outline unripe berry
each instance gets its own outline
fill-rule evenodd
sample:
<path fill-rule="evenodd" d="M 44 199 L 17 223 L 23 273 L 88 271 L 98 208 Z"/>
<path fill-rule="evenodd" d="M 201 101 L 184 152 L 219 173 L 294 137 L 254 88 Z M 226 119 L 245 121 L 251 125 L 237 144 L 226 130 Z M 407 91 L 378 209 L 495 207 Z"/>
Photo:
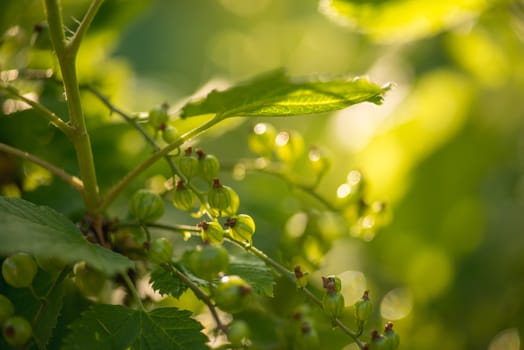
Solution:
<path fill-rule="evenodd" d="M 300 266 L 296 265 L 294 269 L 295 278 L 297 287 L 299 288 L 303 288 L 307 286 L 309 273 L 305 272 L 305 273 L 301 270 Z"/>
<path fill-rule="evenodd" d="M 15 310 L 14 306 L 10 300 L 4 295 L 0 294 L 0 326 L 9 318 L 14 314 Z"/>
<path fill-rule="evenodd" d="M 254 233 L 256 228 L 255 223 L 251 216 L 244 214 L 239 214 L 241 215 L 234 216 L 228 219 L 225 225 L 229 227 L 229 232 L 231 237 L 236 240 L 240 241 L 245 242 L 247 241 L 251 246 L 252 242 L 252 237 Z"/>
<path fill-rule="evenodd" d="M 221 278 L 214 292 L 214 295 L 217 306 L 224 311 L 231 313 L 239 312 L 245 308 L 250 302 L 252 294 L 252 289 L 250 285 L 246 283 L 243 279 L 235 275 L 225 276 Z"/>
<path fill-rule="evenodd" d="M 272 152 L 275 146 L 275 142 L 276 132 L 275 128 L 271 124 L 263 123 L 257 123 L 253 128 L 248 138 L 248 146 L 250 149 L 252 151 L 263 156 L 269 156 Z"/>
<path fill-rule="evenodd" d="M 171 143 L 175 141 L 179 138 L 180 134 L 176 128 L 170 125 L 166 125 L 163 129 L 162 132 L 162 136 L 163 140 L 167 143 Z"/>
<path fill-rule="evenodd" d="M 314 350 L 319 349 L 319 339 L 318 334 L 311 322 L 305 321 L 301 323 L 296 336 L 296 340 L 297 344 L 301 350 Z"/>
<path fill-rule="evenodd" d="M 323 302 L 322 300 L 324 310 L 328 316 L 335 318 L 342 316 L 344 309 L 344 298 L 341 294 L 337 292 L 333 293 L 324 293 Z"/>
<path fill-rule="evenodd" d="M 229 265 L 229 256 L 227 250 L 222 245 L 214 244 L 207 244 L 202 246 L 198 246 L 191 254 L 191 268 L 196 275 L 209 281 L 217 277 L 220 272 L 226 272 Z"/>
<path fill-rule="evenodd" d="M 160 130 L 158 129 L 162 129 L 165 127 L 165 123 L 169 120 L 169 116 L 167 112 L 168 108 L 169 108 L 167 104 L 162 104 L 162 105 L 154 107 L 149 111 L 148 118 L 149 124 L 155 129 Z"/>
<path fill-rule="evenodd" d="M 224 239 L 224 234 L 225 232 L 223 228 L 219 223 L 215 221 L 207 222 L 204 221 L 197 225 L 201 228 L 201 237 L 204 242 L 215 243 L 222 243 Z"/>
<path fill-rule="evenodd" d="M 173 197 L 172 202 L 175 207 L 181 210 L 190 211 L 194 206 L 196 198 L 192 190 L 186 187 L 182 181 L 178 181 L 175 191 L 173 193 Z"/>
<path fill-rule="evenodd" d="M 227 337 L 233 347 L 238 348 L 236 347 L 241 347 L 250 334 L 250 330 L 248 325 L 245 321 L 241 320 L 234 320 L 228 327 Z"/>
<path fill-rule="evenodd" d="M 204 153 L 202 150 L 198 150 L 197 153 L 200 169 L 200 174 L 206 181 L 211 182 L 218 177 L 220 168 L 220 164 L 218 158 L 213 155 Z"/>
<path fill-rule="evenodd" d="M 369 344 L 369 350 L 390 350 L 390 344 L 383 336 L 379 334 L 379 332 L 375 330 L 376 331 L 373 331 L 371 336 L 371 340 Z"/>
<path fill-rule="evenodd" d="M 219 215 L 223 215 L 226 211 L 230 210 L 233 204 L 234 204 L 233 200 L 234 192 L 230 187 L 222 185 L 216 177 L 213 181 L 213 185 L 208 194 L 208 202 L 211 208 L 219 212 Z"/>
<path fill-rule="evenodd" d="M 302 136 L 298 132 L 294 131 L 282 131 L 276 136 L 275 143 L 276 146 L 275 149 L 276 156 L 281 160 L 285 162 L 292 162 L 301 156 L 304 150 L 304 141 Z"/>
<path fill-rule="evenodd" d="M 49 273 L 55 273 L 60 271 L 64 269 L 67 264 L 67 262 L 60 258 L 55 256 L 45 256 L 47 257 L 39 256 L 35 256 L 35 259 L 38 266 L 43 270 Z"/>
<path fill-rule="evenodd" d="M 399 347 L 400 341 L 399 335 L 393 330 L 393 323 L 389 322 L 385 325 L 384 337 L 389 345 L 390 343 L 390 348 L 391 350 L 395 350 Z"/>
<path fill-rule="evenodd" d="M 337 293 L 341 291 L 341 281 L 339 277 L 334 275 L 330 275 L 326 277 L 322 277 L 323 287 L 326 291 L 328 293 Z"/>
<path fill-rule="evenodd" d="M 185 155 L 178 159 L 178 166 L 181 173 L 189 179 L 197 175 L 199 171 L 199 163 L 197 157 L 193 155 L 192 148 L 188 147 L 185 151 Z"/>
<path fill-rule="evenodd" d="M 161 264 L 170 262 L 172 258 L 173 252 L 173 244 L 169 240 L 164 237 L 162 237 L 152 241 L 149 245 L 148 253 L 148 257 L 151 262 L 155 264 Z"/>
<path fill-rule="evenodd" d="M 16 253 L 6 258 L 2 265 L 2 275 L 6 283 L 15 288 L 21 288 L 30 286 L 38 270 L 37 264 L 36 263 L 32 256 L 26 253 Z"/>
<path fill-rule="evenodd" d="M 368 291 L 365 291 L 363 296 L 360 300 L 356 302 L 355 307 L 355 317 L 357 320 L 362 322 L 367 320 L 371 315 L 372 311 L 372 304 L 370 300 L 369 301 Z"/>
<path fill-rule="evenodd" d="M 130 211 L 133 216 L 139 221 L 148 223 L 153 222 L 157 220 L 163 215 L 164 211 L 164 203 L 161 197 L 157 194 L 149 190 L 145 189 L 139 189 L 133 196 L 130 203 Z"/>
<path fill-rule="evenodd" d="M 73 269 L 75 277 L 74 281 L 76 285 L 82 293 L 86 296 L 95 296 L 99 294 L 105 285 L 106 277 L 102 272 L 89 266 L 83 261 L 76 264 Z"/>
<path fill-rule="evenodd" d="M 18 316 L 13 316 L 6 320 L 3 325 L 3 335 L 6 342 L 15 347 L 22 346 L 28 342 L 32 335 L 32 329 L 31 325 L 25 318 Z"/>

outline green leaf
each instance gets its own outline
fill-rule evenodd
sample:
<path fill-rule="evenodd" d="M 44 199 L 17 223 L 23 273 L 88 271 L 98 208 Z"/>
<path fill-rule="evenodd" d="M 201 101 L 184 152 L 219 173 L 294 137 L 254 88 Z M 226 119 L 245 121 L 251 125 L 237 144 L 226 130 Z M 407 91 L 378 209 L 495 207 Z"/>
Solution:
<path fill-rule="evenodd" d="M 230 264 L 228 272 L 229 275 L 237 275 L 244 279 L 248 283 L 249 283 L 258 294 L 262 294 L 271 297 L 273 296 L 273 284 L 274 286 L 273 272 L 262 260 L 238 247 L 228 244 L 228 249 L 230 253 Z"/>
<path fill-rule="evenodd" d="M 168 294 L 176 298 L 178 298 L 186 291 L 188 287 L 173 273 L 161 267 L 159 267 L 152 272 L 150 277 L 150 281 L 154 290 L 157 291 L 163 295 Z"/>
<path fill-rule="evenodd" d="M 63 215 L 48 207 L 37 206 L 23 199 L 0 197 L 0 255 L 8 255 L 19 251 L 23 251 L 41 257 L 57 257 L 68 262 L 74 262 L 84 260 L 93 267 L 111 275 L 118 272 L 122 272 L 129 268 L 133 267 L 132 261 L 125 257 L 95 244 L 88 242 L 77 227 Z"/>
<path fill-rule="evenodd" d="M 54 328 L 56 327 L 57 321 L 63 306 L 64 284 L 60 282 L 46 298 L 47 302 L 43 310 L 33 331 L 33 336 L 39 348 L 46 348 L 47 345 L 53 333 Z"/>
<path fill-rule="evenodd" d="M 324 112 L 342 109 L 357 103 L 366 102 L 381 103 L 383 95 L 389 87 L 381 87 L 363 78 L 323 81 L 317 79 L 291 80 L 283 71 L 279 70 L 258 77 L 249 82 L 235 86 L 223 91 L 214 90 L 201 100 L 190 102 L 183 107 L 181 114 L 181 118 L 207 114 L 217 114 L 224 117 L 241 116 L 290 116 Z"/>
<path fill-rule="evenodd" d="M 482 0 L 448 0 L 430 1 L 408 0 L 370 0 L 366 1 L 346 0 L 322 0 L 320 4 L 320 11 L 336 22 L 363 33 L 375 40 L 381 42 L 405 42 L 418 39 L 432 35 L 476 17 L 482 10 L 486 9 L 489 2 Z"/>
<path fill-rule="evenodd" d="M 123 306 L 99 304 L 92 307 L 83 314 L 81 318 L 71 324 L 71 332 L 64 341 L 63 350 L 89 350 L 93 349 L 102 350 L 137 349 L 144 350 L 149 349 L 194 350 L 209 349 L 206 345 L 207 339 L 201 332 L 202 326 L 196 321 L 192 319 L 189 311 L 180 310 L 176 308 L 159 308 L 149 312 L 141 310 L 134 310 Z"/>

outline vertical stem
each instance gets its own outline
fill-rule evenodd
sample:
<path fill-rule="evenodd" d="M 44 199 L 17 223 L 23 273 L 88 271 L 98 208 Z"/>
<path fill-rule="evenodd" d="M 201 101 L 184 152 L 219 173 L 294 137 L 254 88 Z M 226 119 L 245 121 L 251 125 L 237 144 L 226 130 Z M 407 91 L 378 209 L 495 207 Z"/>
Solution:
<path fill-rule="evenodd" d="M 72 140 L 75 150 L 80 173 L 84 186 L 82 194 L 87 211 L 91 214 L 96 214 L 100 198 L 91 144 L 89 135 L 87 131 L 86 125 L 81 103 L 76 71 L 76 56 L 79 43 L 76 40 L 74 46 L 68 46 L 65 37 L 61 10 L 59 0 L 45 0 L 46 13 L 52 42 L 57 55 L 63 79 L 63 81 L 72 131 Z M 94 12 L 89 19 L 90 21 L 94 16 Z M 90 23 L 85 23 L 83 29 Z"/>

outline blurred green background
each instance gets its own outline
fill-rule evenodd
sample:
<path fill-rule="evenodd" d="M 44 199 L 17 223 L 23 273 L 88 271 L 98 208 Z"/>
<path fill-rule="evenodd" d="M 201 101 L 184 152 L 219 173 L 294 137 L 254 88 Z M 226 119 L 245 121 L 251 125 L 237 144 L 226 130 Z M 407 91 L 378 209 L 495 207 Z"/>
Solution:
<path fill-rule="evenodd" d="M 381 318 L 394 320 L 404 350 L 457 349 L 519 350 L 520 336 L 524 330 L 524 46 L 524 1 L 417 1 L 401 0 L 320 2 L 313 0 L 174 0 L 140 1 L 107 0 L 82 50 L 79 62 L 80 80 L 96 84 L 118 105 L 129 111 L 144 111 L 165 101 L 174 106 L 204 86 L 223 86 L 283 66 L 292 75 L 366 75 L 377 83 L 395 82 L 381 106 L 366 104 L 335 113 L 295 118 L 265 119 L 279 128 L 300 130 L 308 144 L 326 145 L 333 155 L 333 169 L 320 185 L 323 196 L 334 199 L 336 190 L 351 169 L 360 169 L 367 180 L 370 199 L 386 201 L 392 214 L 391 224 L 370 241 L 349 237 L 337 238 L 320 269 L 337 274 L 347 270 L 364 272 L 376 309 L 376 322 L 380 325 Z M 256 214 L 258 229 L 253 243 L 275 257 L 282 256 L 280 243 L 288 220 L 298 209 L 287 187 L 277 180 L 259 175 L 238 182 L 228 179 L 241 196 L 244 211 Z M 102 189 L 107 188 L 148 152 L 137 136 L 94 99 L 87 106 L 98 168 L 108 169 L 101 177 Z M 74 172 L 75 167 L 70 146 L 61 147 L 61 154 L 46 152 L 42 145 L 65 143 L 55 131 L 33 126 L 26 132 L 14 131 L 14 123 L 4 118 L 0 130 L 1 140 L 53 160 Z M 250 155 L 246 145 L 248 128 L 255 122 L 239 120 L 234 124 L 223 125 L 198 144 L 227 163 Z M 53 182 L 24 195 L 32 201 L 49 203 L 70 214 L 82 204 L 67 201 L 73 190 L 60 188 Z M 16 57 L 4 55 L 1 70 L 19 65 L 20 57 L 33 65 L 51 61 L 44 51 Z M 43 18 L 39 2 L 24 1 L 30 9 L 22 17 L 28 27 Z M 74 16 L 84 10 L 85 1 L 64 1 L 64 8 Z M 122 213 L 127 204 L 121 200 L 112 209 L 114 215 Z M 58 88 L 46 86 L 40 99 L 47 104 L 46 96 Z M 141 179 L 166 169 L 160 163 Z M 3 23 L 16 20 L 4 11 Z M 286 302 L 286 292 L 274 304 Z M 340 4 L 336 15 L 329 5 Z M 28 149 L 27 140 L 38 135 Z M 21 113 L 30 123 L 33 115 Z M 1 48 L 6 53 L 10 49 L 5 43 Z"/>

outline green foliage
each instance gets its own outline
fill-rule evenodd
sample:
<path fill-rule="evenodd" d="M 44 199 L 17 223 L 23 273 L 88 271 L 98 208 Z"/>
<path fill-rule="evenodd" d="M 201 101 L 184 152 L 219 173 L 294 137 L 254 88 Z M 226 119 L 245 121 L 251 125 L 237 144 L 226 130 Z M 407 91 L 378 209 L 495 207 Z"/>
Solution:
<path fill-rule="evenodd" d="M 325 112 L 341 109 L 362 102 L 372 102 L 378 104 L 382 102 L 383 95 L 390 87 L 380 87 L 363 78 L 342 80 L 330 80 L 322 81 L 317 79 L 299 80 L 295 81 L 287 76 L 283 71 L 275 71 L 261 76 L 249 82 L 221 91 L 213 91 L 206 98 L 186 104 L 181 111 L 181 117 L 184 118 L 206 114 L 216 114 L 223 117 L 246 116 L 289 116 Z"/>
<path fill-rule="evenodd" d="M 7 255 L 20 251 L 27 252 L 38 256 L 59 257 L 65 261 L 72 263 L 77 261 L 84 260 L 94 267 L 111 274 L 123 271 L 128 268 L 132 267 L 132 262 L 125 257 L 107 250 L 98 245 L 90 243 L 85 239 L 77 227 L 65 217 L 51 208 L 43 206 L 37 206 L 25 200 L 14 198 L 0 197 L 0 220 L 2 224 L 0 232 L 0 239 L 3 243 L 0 247 L 0 254 Z"/>
<path fill-rule="evenodd" d="M 159 308 L 148 312 L 130 309 L 119 305 L 94 305 L 70 326 L 72 331 L 65 341 L 64 349 L 93 349 L 97 348 L 106 349 L 162 349 L 189 350 L 208 349 L 204 344 L 206 337 L 200 332 L 203 326 L 190 318 L 190 312 L 171 308 Z M 91 330 L 86 333 L 86 329 Z"/>
<path fill-rule="evenodd" d="M 169 270 L 162 267 L 158 267 L 151 272 L 150 282 L 154 290 L 157 291 L 163 295 L 170 295 L 178 299 L 188 288 L 186 284 L 185 284 L 174 274 L 172 270 Z"/>

